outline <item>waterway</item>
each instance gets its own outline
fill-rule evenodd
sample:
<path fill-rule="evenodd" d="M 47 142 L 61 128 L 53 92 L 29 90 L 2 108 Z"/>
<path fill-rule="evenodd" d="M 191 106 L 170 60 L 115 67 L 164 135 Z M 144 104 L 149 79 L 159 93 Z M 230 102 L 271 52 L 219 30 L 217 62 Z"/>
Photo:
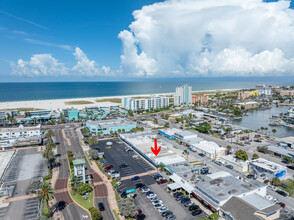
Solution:
<path fill-rule="evenodd" d="M 236 120 L 232 121 L 232 124 L 238 125 L 242 127 L 248 128 L 252 130 L 256 130 L 261 128 L 262 127 L 267 127 L 268 129 L 268 134 L 273 135 L 272 130 L 275 129 L 278 131 L 274 134 L 274 136 L 279 137 L 283 137 L 294 136 L 294 128 L 291 128 L 283 126 L 271 126 L 269 125 L 270 119 L 272 115 L 278 115 L 281 113 L 285 113 L 291 108 L 288 106 L 280 106 L 278 107 L 272 107 L 271 109 L 261 110 L 252 110 L 248 112 L 248 116 L 242 116 L 244 117 L 240 120 Z"/>

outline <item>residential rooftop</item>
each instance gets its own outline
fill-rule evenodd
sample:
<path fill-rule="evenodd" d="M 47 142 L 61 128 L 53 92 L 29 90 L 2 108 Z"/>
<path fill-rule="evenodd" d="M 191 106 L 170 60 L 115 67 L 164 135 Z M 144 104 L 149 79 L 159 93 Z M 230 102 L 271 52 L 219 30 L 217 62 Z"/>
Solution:
<path fill-rule="evenodd" d="M 87 125 L 91 125 L 101 127 L 99 128 L 110 127 L 122 126 L 125 125 L 133 124 L 136 123 L 129 120 L 120 118 L 119 118 L 116 119 L 108 120 L 90 121 L 92 120 L 87 121 Z"/>

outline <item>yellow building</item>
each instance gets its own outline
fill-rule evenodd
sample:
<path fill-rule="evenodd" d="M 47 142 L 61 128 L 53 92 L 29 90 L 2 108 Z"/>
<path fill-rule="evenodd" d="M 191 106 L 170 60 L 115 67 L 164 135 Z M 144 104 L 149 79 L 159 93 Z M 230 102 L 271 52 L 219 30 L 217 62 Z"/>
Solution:
<path fill-rule="evenodd" d="M 252 96 L 258 96 L 258 90 L 254 90 L 253 92 L 252 90 Z"/>

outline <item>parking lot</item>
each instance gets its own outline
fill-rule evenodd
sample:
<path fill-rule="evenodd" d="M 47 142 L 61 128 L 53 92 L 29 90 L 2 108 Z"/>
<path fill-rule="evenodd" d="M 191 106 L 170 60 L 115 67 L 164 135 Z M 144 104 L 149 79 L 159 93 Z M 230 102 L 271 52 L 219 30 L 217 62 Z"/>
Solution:
<path fill-rule="evenodd" d="M 147 162 L 139 156 L 135 156 L 135 155 L 139 155 L 134 151 L 130 152 L 128 152 L 124 149 L 129 146 L 122 142 L 118 143 L 116 141 L 110 140 L 105 140 L 103 141 L 99 141 L 98 144 L 91 146 L 91 148 L 96 149 L 97 149 L 101 152 L 104 152 L 104 157 L 105 159 L 108 163 L 104 165 L 112 165 L 114 170 L 119 171 L 120 173 L 120 177 L 125 177 L 147 172 L 155 169 Z M 125 163 L 129 165 L 127 166 L 129 167 L 121 168 L 119 166 Z M 110 147 L 105 144 L 108 142 L 112 142 L 112 146 L 108 149 L 106 148 Z"/>

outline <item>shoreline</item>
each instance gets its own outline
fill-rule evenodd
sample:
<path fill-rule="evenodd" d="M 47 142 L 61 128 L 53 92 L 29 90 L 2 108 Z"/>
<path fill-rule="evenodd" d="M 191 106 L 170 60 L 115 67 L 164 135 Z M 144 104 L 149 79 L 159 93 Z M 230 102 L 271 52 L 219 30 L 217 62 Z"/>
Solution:
<path fill-rule="evenodd" d="M 0 102 L 0 111 L 4 111 L 8 109 L 12 109 L 29 108 L 38 109 L 55 110 L 74 107 L 80 109 L 87 107 L 94 107 L 92 106 L 104 107 L 117 106 L 122 104 L 109 101 L 106 99 L 120 99 L 124 97 L 143 97 L 150 96 L 167 95 L 171 95 L 175 93 L 173 92 L 171 93 L 166 93 L 144 94 L 140 94 L 111 96 L 89 97 L 74 98 L 52 99 L 36 100 L 16 101 L 12 101 Z M 204 90 L 192 91 L 192 93 L 215 92 L 222 92 L 237 91 L 245 88 L 240 89 L 222 89 L 208 90 Z M 93 103 L 81 104 L 64 104 L 67 102 L 74 102 L 76 101 L 82 101 L 91 102 Z M 96 100 L 106 100 L 101 102 L 96 102 Z"/>

